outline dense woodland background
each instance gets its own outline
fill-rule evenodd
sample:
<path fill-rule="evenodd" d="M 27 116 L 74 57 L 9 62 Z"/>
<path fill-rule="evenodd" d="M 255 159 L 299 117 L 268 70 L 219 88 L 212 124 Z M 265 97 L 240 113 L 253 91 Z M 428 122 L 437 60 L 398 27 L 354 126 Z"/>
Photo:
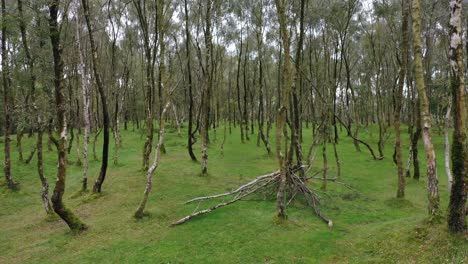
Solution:
<path fill-rule="evenodd" d="M 465 214 L 468 185 L 468 101 L 464 75 L 468 65 L 468 17 L 462 7 L 464 1 L 386 0 L 257 0 L 253 1 L 187 0 L 101 0 L 1 0 L 2 105 L 0 115 L 5 181 L 1 183 L 0 244 L 5 250 L 0 255 L 6 262 L 90 261 L 140 261 L 154 258 L 163 262 L 217 262 L 228 259 L 232 262 L 406 262 L 463 263 L 468 257 Z M 37 256 L 39 250 L 52 250 L 43 256 Z"/>

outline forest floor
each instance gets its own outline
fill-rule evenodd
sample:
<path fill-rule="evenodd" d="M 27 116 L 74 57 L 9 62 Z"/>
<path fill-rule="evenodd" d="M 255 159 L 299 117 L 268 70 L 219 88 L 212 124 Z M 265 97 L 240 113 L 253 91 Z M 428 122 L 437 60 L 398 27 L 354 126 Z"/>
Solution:
<path fill-rule="evenodd" d="M 141 156 L 144 139 L 143 132 L 122 131 L 123 142 L 119 165 L 113 165 L 111 157 L 107 178 L 100 196 L 86 194 L 75 197 L 81 186 L 82 168 L 74 164 L 69 165 L 65 198 L 66 205 L 77 213 L 90 229 L 81 234 L 72 234 L 61 219 L 46 219 L 40 197 L 41 186 L 36 170 L 36 158 L 30 165 L 20 164 L 13 140 L 12 175 L 20 184 L 20 191 L 8 191 L 2 177 L 0 187 L 0 263 L 243 263 L 468 263 L 468 237 L 448 235 L 445 220 L 432 228 L 425 223 L 427 203 L 424 152 L 420 146 L 421 178 L 418 182 L 407 177 L 406 199 L 395 199 L 397 182 L 396 168 L 392 161 L 393 136 L 386 141 L 384 161 L 374 161 L 362 145 L 362 153 L 355 150 L 351 140 L 342 132 L 338 148 L 342 166 L 342 181 L 356 189 L 349 189 L 329 181 L 326 191 L 320 191 L 321 182 L 315 179 L 310 185 L 325 199 L 321 209 L 335 224 L 331 230 L 308 209 L 298 201 L 287 208 L 288 220 L 280 223 L 275 218 L 276 204 L 274 199 L 264 199 L 259 195 L 247 201 L 241 201 L 173 228 L 168 227 L 170 223 L 194 211 L 212 205 L 213 202 L 183 205 L 184 201 L 197 197 L 228 191 L 261 175 L 277 170 L 278 165 L 275 155 L 268 156 L 264 147 L 256 147 L 257 136 L 252 135 L 249 142 L 241 144 L 238 128 L 228 135 L 222 156 L 220 149 L 223 133 L 222 127 L 217 130 L 217 140 L 212 132 L 209 149 L 208 176 L 200 176 L 201 164 L 190 161 L 186 148 L 186 136 L 178 137 L 175 129 L 169 129 L 164 143 L 168 153 L 163 155 L 153 180 L 153 189 L 147 206 L 148 216 L 138 222 L 132 216 L 142 196 L 145 184 L 145 174 L 141 169 Z M 447 182 L 443 164 L 443 138 L 435 133 L 434 137 L 437 157 L 441 205 L 445 215 L 448 201 Z M 45 169 L 52 193 L 56 172 L 56 151 L 48 152 L 45 144 Z M 329 177 L 333 179 L 337 173 L 333 155 L 333 148 L 328 145 Z M 371 143 L 375 149 L 378 135 L 375 130 L 371 133 L 363 129 L 359 136 Z M 90 187 L 98 174 L 100 162 L 90 161 Z M 311 129 L 304 129 L 304 152 L 308 151 L 311 141 Z M 33 147 L 34 139 L 25 137 L 23 149 L 26 157 Z M 312 171 L 321 169 L 322 156 L 319 150 Z M 408 135 L 402 130 L 405 162 L 407 157 Z M 68 160 L 76 161 L 76 152 L 74 147 Z M 200 160 L 198 144 L 194 151 Z M 89 155 L 92 160 L 92 144 Z M 100 143 L 97 148 L 100 157 Z"/>

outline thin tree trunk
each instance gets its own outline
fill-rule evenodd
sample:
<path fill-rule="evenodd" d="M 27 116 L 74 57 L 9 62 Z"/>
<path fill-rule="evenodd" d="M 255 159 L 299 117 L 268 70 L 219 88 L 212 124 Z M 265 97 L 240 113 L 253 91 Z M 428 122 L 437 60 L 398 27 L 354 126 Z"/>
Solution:
<path fill-rule="evenodd" d="M 83 150 L 83 170 L 82 187 L 82 191 L 87 191 L 88 173 L 88 167 L 89 161 L 88 154 L 88 150 L 91 127 L 90 120 L 91 120 L 90 113 L 90 101 L 91 99 L 88 80 L 86 77 L 85 65 L 82 47 L 81 43 L 81 39 L 80 24 L 77 17 L 76 24 L 76 38 L 77 50 L 79 57 L 79 69 L 78 69 L 81 79 L 83 102 L 84 131 Z"/>
<path fill-rule="evenodd" d="M 193 89 L 191 61 L 190 43 L 191 39 L 190 35 L 189 22 L 188 9 L 187 0 L 184 0 L 185 22 L 185 29 L 186 39 L 185 44 L 187 60 L 187 65 L 188 87 L 189 105 L 188 136 L 188 149 L 189 155 L 192 161 L 198 161 L 193 151 L 193 114 L 194 110 L 193 93 Z"/>
<path fill-rule="evenodd" d="M 450 165 L 450 144 L 449 139 L 450 119 L 451 112 L 452 102 L 450 97 L 449 102 L 447 108 L 445 117 L 444 132 L 444 136 L 445 166 L 445 170 L 448 180 L 448 190 L 450 193 L 452 186 L 452 184 L 453 180 Z"/>
<path fill-rule="evenodd" d="M 420 0 L 413 0 L 412 4 L 413 32 L 414 60 L 415 70 L 416 86 L 418 90 L 421 121 L 422 135 L 426 154 L 427 170 L 427 174 L 428 206 L 428 210 L 431 220 L 437 218 L 440 214 L 439 202 L 438 183 L 435 155 L 431 134 L 431 118 L 429 108 L 429 102 L 426 93 L 423 72 L 421 36 L 421 25 Z"/>
<path fill-rule="evenodd" d="M 284 57 L 283 72 L 282 76 L 283 80 L 281 90 L 281 96 L 280 105 L 277 115 L 276 146 L 276 151 L 280 169 L 280 178 L 277 196 L 277 214 L 279 218 L 285 218 L 286 216 L 285 212 L 284 195 L 286 184 L 286 182 L 289 172 L 288 164 L 286 163 L 288 155 L 286 146 L 284 154 L 282 151 L 282 134 L 285 128 L 287 111 L 289 107 L 289 96 L 292 82 L 291 78 L 290 47 L 290 38 L 287 26 L 287 21 L 286 12 L 288 1 L 284 0 L 275 0 L 275 2 L 280 28 L 280 34 L 284 51 Z"/>
<path fill-rule="evenodd" d="M 209 124 L 208 126 L 209 113 L 209 109 L 212 80 L 212 56 L 213 48 L 211 32 L 211 23 L 212 1 L 208 0 L 206 10 L 206 18 L 205 39 L 206 53 L 205 62 L 206 66 L 204 80 L 204 93 L 205 97 L 202 104 L 203 112 L 201 124 L 201 130 L 202 152 L 202 175 L 207 175 L 207 163 L 208 157 L 207 152 L 208 134 Z"/>
<path fill-rule="evenodd" d="M 37 166 L 39 177 L 41 181 L 42 187 L 41 197 L 44 205 L 44 208 L 47 214 L 51 214 L 52 212 L 48 194 L 49 190 L 49 186 L 46 177 L 44 176 L 43 167 L 43 149 L 42 144 L 43 136 L 43 132 L 42 128 L 38 128 L 37 141 Z"/>
<path fill-rule="evenodd" d="M 153 58 L 156 54 L 155 47 L 150 46 L 150 32 L 148 31 L 149 23 L 145 14 L 145 10 L 146 6 L 141 6 L 140 1 L 134 0 L 133 2 L 137 12 L 138 19 L 143 36 L 143 39 L 146 69 L 145 80 L 145 111 L 146 117 L 145 121 L 146 125 L 146 138 L 143 150 L 143 160 L 142 165 L 144 171 L 147 171 L 149 166 L 149 160 L 152 148 L 153 136 L 154 129 L 153 122 L 154 108 L 153 110 L 154 92 L 154 79 L 153 75 L 154 71 L 154 62 Z M 154 42 L 156 43 L 159 35 L 155 31 L 155 38 Z M 158 12 L 156 12 L 156 16 L 159 16 Z M 139 125 L 138 120 L 137 122 L 137 128 Z M 156 24 L 158 19 L 156 18 Z"/>
<path fill-rule="evenodd" d="M 238 58 L 237 66 L 236 81 L 237 101 L 238 108 L 240 120 L 239 124 L 241 135 L 241 141 L 243 144 L 245 139 L 244 136 L 243 115 L 242 112 L 240 94 L 240 70 L 241 66 L 242 50 L 243 46 L 242 35 L 241 33 L 240 40 L 240 44 Z"/>
<path fill-rule="evenodd" d="M 146 206 L 148 199 L 150 193 L 152 188 L 152 179 L 154 171 L 156 170 L 159 164 L 159 160 L 161 151 L 161 147 L 163 143 L 165 130 L 165 115 L 170 105 L 169 101 L 161 112 L 159 139 L 155 151 L 155 155 L 154 160 L 152 166 L 148 170 L 146 174 L 147 182 L 146 180 L 146 185 L 142 201 L 140 203 L 134 215 L 135 218 L 142 218 L 144 215 L 144 210 Z"/>
<path fill-rule="evenodd" d="M 18 158 L 21 163 L 25 162 L 24 161 L 22 146 L 22 140 L 24 132 L 24 130 L 23 129 L 19 129 L 19 131 L 17 131 L 16 140 L 16 145 L 18 152 Z"/>
<path fill-rule="evenodd" d="M 299 107 L 298 91 L 301 85 L 301 70 L 302 53 L 304 34 L 304 22 L 305 0 L 301 0 L 300 11 L 300 15 L 299 36 L 298 43 L 296 48 L 295 69 L 295 78 L 292 89 L 292 101 L 293 103 L 291 113 L 293 113 L 293 129 L 291 129 L 291 150 L 294 148 L 296 155 L 296 160 L 298 168 L 300 168 L 299 175 L 303 179 L 305 176 L 304 170 L 302 168 L 302 159 L 301 134 L 302 122 L 301 115 L 299 110 L 300 106 Z M 340 168 L 338 155 L 335 148 L 335 155 L 337 162 L 339 168 Z M 291 162 L 292 160 L 293 152 L 294 151 L 290 151 L 289 158 Z M 336 135 L 336 140 L 339 137 Z"/>
<path fill-rule="evenodd" d="M 10 137 L 11 123 L 10 86 L 8 58 L 7 50 L 6 33 L 7 24 L 6 21 L 6 7 L 5 0 L 2 0 L 2 40 L 1 44 L 2 60 L 2 73 L 4 96 L 5 125 L 4 132 L 4 160 L 5 164 L 4 168 L 5 176 L 8 188 L 15 189 L 16 185 L 11 174 L 11 168 L 10 145 L 11 141 Z"/>
<path fill-rule="evenodd" d="M 468 180 L 468 119 L 467 98 L 465 84 L 464 70 L 461 21 L 462 15 L 462 0 L 450 0 L 450 9 L 451 13 L 449 26 L 450 44 L 449 56 L 452 76 L 451 80 L 452 100 L 454 108 L 454 128 L 452 148 L 452 160 L 453 182 L 449 203 L 448 224 L 449 230 L 454 233 L 462 233 L 466 231 L 466 223 L 465 223 Z"/>
<path fill-rule="evenodd" d="M 400 46 L 401 52 L 400 66 L 399 73 L 398 86 L 395 98 L 394 120 L 395 136 L 395 149 L 398 179 L 398 183 L 397 198 L 403 198 L 405 195 L 405 177 L 404 173 L 402 153 L 401 144 L 400 121 L 400 114 L 402 109 L 403 91 L 405 80 L 405 76 L 407 64 L 408 54 L 408 15 L 409 17 L 408 3 L 406 0 L 402 0 L 402 11 L 403 15 L 402 28 L 402 42 Z"/>
<path fill-rule="evenodd" d="M 100 74 L 98 70 L 98 60 L 97 47 L 94 41 L 93 31 L 90 19 L 89 8 L 87 0 L 82 0 L 82 5 L 87 26 L 88 30 L 88 34 L 90 42 L 92 59 L 93 71 L 98 89 L 101 101 L 103 114 L 103 127 L 104 133 L 103 148 L 101 166 L 100 173 L 93 187 L 93 192 L 97 193 L 101 192 L 102 185 L 105 179 L 107 170 L 108 163 L 109 143 L 109 116 L 107 108 L 106 96 L 105 93 L 104 88 Z"/>
<path fill-rule="evenodd" d="M 63 202 L 63 197 L 65 190 L 65 184 L 67 164 L 67 155 L 66 151 L 67 141 L 67 120 L 65 90 L 63 84 L 63 61 L 61 55 L 62 51 L 61 49 L 59 25 L 58 26 L 59 0 L 51 0 L 49 3 L 49 10 L 50 14 L 49 23 L 50 37 L 52 46 L 54 65 L 54 76 L 55 96 L 57 117 L 57 121 L 59 129 L 59 133 L 60 137 L 57 141 L 58 159 L 57 179 L 51 200 L 52 202 L 54 211 L 67 223 L 71 230 L 76 231 L 83 231 L 88 227 L 70 210 L 66 208 Z"/>

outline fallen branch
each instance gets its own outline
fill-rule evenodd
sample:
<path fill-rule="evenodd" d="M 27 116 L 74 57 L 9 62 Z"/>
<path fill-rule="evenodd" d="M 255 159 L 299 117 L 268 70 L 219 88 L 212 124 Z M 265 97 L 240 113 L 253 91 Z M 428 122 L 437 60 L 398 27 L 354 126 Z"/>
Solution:
<path fill-rule="evenodd" d="M 175 222 L 170 225 L 172 227 L 182 224 L 197 216 L 209 213 L 217 209 L 228 205 L 240 200 L 245 197 L 255 192 L 260 189 L 260 188 L 265 187 L 272 182 L 278 179 L 279 174 L 265 183 L 233 199 L 227 202 L 220 203 L 208 209 L 196 212 L 189 215 Z"/>
<path fill-rule="evenodd" d="M 311 179 L 324 180 L 334 182 L 338 184 L 340 184 L 346 187 L 347 188 L 352 189 L 357 191 L 357 189 L 348 184 L 347 184 L 343 182 L 337 180 L 339 179 L 335 178 L 328 178 L 314 177 L 310 177 L 307 179 Z"/>
<path fill-rule="evenodd" d="M 227 193 L 219 194 L 210 196 L 200 197 L 195 198 L 185 202 L 184 204 L 187 204 L 192 203 L 196 201 L 202 201 L 210 199 L 218 198 L 227 196 L 238 193 L 251 186 L 254 185 L 263 180 L 276 175 L 277 174 L 279 174 L 279 171 L 276 171 L 276 172 L 261 176 L 258 177 L 254 180 L 246 184 L 239 187 L 235 190 Z"/>

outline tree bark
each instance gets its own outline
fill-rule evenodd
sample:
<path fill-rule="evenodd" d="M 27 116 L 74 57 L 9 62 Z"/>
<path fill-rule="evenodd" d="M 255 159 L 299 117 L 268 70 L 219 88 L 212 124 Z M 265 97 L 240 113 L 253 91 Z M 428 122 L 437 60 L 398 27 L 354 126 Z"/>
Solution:
<path fill-rule="evenodd" d="M 403 95 L 403 91 L 408 57 L 408 15 L 409 17 L 408 3 L 406 0 L 402 0 L 402 14 L 403 12 L 402 21 L 402 41 L 400 46 L 401 52 L 400 67 L 399 72 L 398 87 L 395 96 L 394 122 L 395 134 L 395 147 L 397 170 L 398 179 L 398 183 L 397 198 L 403 198 L 405 195 L 405 178 L 403 164 L 402 151 L 401 144 L 400 121 L 400 116 L 402 108 Z"/>
<path fill-rule="evenodd" d="M 432 141 L 431 132 L 431 120 L 428 97 L 427 98 L 423 72 L 422 52 L 421 37 L 421 25 L 420 0 L 413 0 L 412 5 L 413 31 L 414 60 L 415 70 L 416 86 L 418 91 L 419 99 L 420 119 L 424 146 L 426 154 L 427 172 L 427 186 L 429 203 L 428 204 L 428 212 L 431 219 L 440 216 L 438 183 L 435 154 Z"/>
<path fill-rule="evenodd" d="M 240 40 L 240 44 L 238 57 L 237 66 L 236 81 L 237 101 L 238 108 L 239 114 L 239 124 L 241 135 L 241 141 L 243 144 L 245 139 L 244 134 L 244 130 L 243 117 L 241 105 L 240 92 L 240 72 L 241 66 L 242 52 L 243 46 L 242 35 L 242 31 L 241 33 Z"/>
<path fill-rule="evenodd" d="M 60 0 L 51 0 L 49 3 L 49 11 L 50 15 L 49 22 L 50 37 L 52 45 L 54 68 L 54 80 L 57 121 L 59 129 L 59 139 L 57 140 L 58 160 L 58 166 L 57 179 L 51 200 L 53 204 L 53 209 L 68 225 L 72 231 L 82 231 L 88 228 L 78 217 L 76 217 L 72 211 L 66 208 L 63 202 L 63 197 L 65 190 L 65 184 L 67 164 L 67 154 L 66 150 L 67 142 L 67 108 L 65 94 L 65 90 L 63 84 L 63 69 L 62 50 L 60 40 L 60 31 L 58 22 L 59 4 Z"/>
<path fill-rule="evenodd" d="M 88 154 L 88 150 L 91 127 L 90 120 L 91 120 L 90 113 L 90 103 L 91 97 L 90 95 L 89 84 L 85 69 L 85 65 L 82 47 L 81 43 L 80 24 L 77 17 L 76 24 L 76 42 L 78 50 L 79 60 L 79 72 L 81 79 L 82 92 L 83 102 L 84 131 L 83 152 L 83 170 L 82 187 L 82 191 L 87 191 L 88 173 L 88 167 L 89 161 Z"/>
<path fill-rule="evenodd" d="M 452 97 L 454 109 L 454 128 L 452 148 L 452 160 L 453 182 L 449 203 L 448 224 L 449 230 L 454 233 L 463 233 L 466 227 L 465 223 L 468 175 L 468 143 L 467 132 L 468 128 L 467 124 L 468 120 L 467 117 L 468 113 L 465 83 L 464 70 L 461 21 L 462 15 L 462 0 L 450 0 L 450 19 L 449 24 L 450 44 L 449 55 L 451 70 L 451 83 Z"/>
<path fill-rule="evenodd" d="M 206 52 L 205 63 L 204 88 L 204 100 L 202 100 L 202 112 L 203 112 L 201 124 L 201 130 L 202 152 L 202 175 L 207 175 L 207 163 L 208 157 L 207 153 L 208 133 L 209 126 L 208 122 L 209 116 L 209 107 L 211 95 L 212 77 L 212 51 L 213 53 L 211 30 L 212 0 L 208 0 L 206 3 L 206 26 L 204 31 L 205 33 L 205 42 Z"/>
<path fill-rule="evenodd" d="M 285 149 L 285 153 L 282 152 L 282 134 L 285 127 L 287 111 L 289 104 L 289 98 L 292 82 L 291 78 L 290 47 L 290 41 L 289 32 L 287 26 L 286 10 L 288 2 L 287 0 L 275 0 L 278 18 L 279 20 L 281 40 L 284 52 L 283 72 L 282 76 L 283 80 L 281 88 L 281 97 L 280 104 L 277 115 L 276 146 L 276 151 L 280 169 L 280 176 L 279 187 L 277 195 L 277 214 L 279 218 L 286 218 L 284 200 L 284 195 L 289 168 L 286 162 L 288 155 L 286 147 Z"/>
<path fill-rule="evenodd" d="M 156 170 L 159 164 L 160 153 L 161 147 L 163 143 L 165 130 L 165 115 L 170 105 L 169 101 L 161 112 L 160 124 L 159 139 L 155 151 L 155 155 L 154 160 L 152 166 L 148 170 L 146 174 L 147 180 L 143 198 L 138 207 L 134 215 L 135 218 L 142 218 L 144 215 L 144 210 L 148 200 L 149 194 L 152 188 L 152 179 L 154 171 Z"/>
<path fill-rule="evenodd" d="M 101 76 L 98 70 L 98 65 L 99 63 L 98 58 L 97 47 L 94 38 L 93 30 L 90 19 L 89 8 L 87 0 L 82 0 L 82 5 L 87 26 L 91 49 L 93 71 L 101 101 L 103 114 L 103 129 L 104 135 L 102 157 L 100 173 L 93 187 L 93 192 L 97 193 L 101 192 L 102 185 L 105 179 L 107 170 L 108 163 L 109 145 L 109 114 L 108 114 L 106 97 L 102 81 Z"/>
<path fill-rule="evenodd" d="M 1 45 L 2 59 L 2 75 L 4 95 L 5 126 L 4 131 L 4 154 L 4 160 L 5 164 L 4 171 L 7 184 L 8 188 L 15 189 L 16 185 L 11 174 L 11 166 L 10 147 L 11 141 L 10 136 L 11 130 L 11 123 L 10 86 L 8 58 L 7 48 L 7 44 L 6 37 L 7 39 L 6 11 L 6 7 L 5 0 L 2 0 L 2 41 Z"/>
<path fill-rule="evenodd" d="M 450 101 L 448 104 L 445 117 L 444 128 L 444 139 L 445 169 L 448 180 L 448 190 L 450 194 L 451 190 L 451 189 L 453 181 L 450 164 L 450 146 L 449 137 L 450 121 L 452 102 Z M 449 100 L 452 100 L 450 97 Z"/>
<path fill-rule="evenodd" d="M 188 116 L 189 114 L 188 127 L 188 149 L 189 155 L 192 161 L 198 161 L 193 151 L 193 113 L 194 109 L 193 94 L 193 88 L 192 77 L 190 44 L 191 40 L 190 34 L 189 23 L 188 9 L 187 0 L 184 0 L 185 22 L 185 29 L 186 39 L 185 44 L 187 60 L 186 62 L 187 66 L 188 87 L 189 105 L 189 110 Z"/>

